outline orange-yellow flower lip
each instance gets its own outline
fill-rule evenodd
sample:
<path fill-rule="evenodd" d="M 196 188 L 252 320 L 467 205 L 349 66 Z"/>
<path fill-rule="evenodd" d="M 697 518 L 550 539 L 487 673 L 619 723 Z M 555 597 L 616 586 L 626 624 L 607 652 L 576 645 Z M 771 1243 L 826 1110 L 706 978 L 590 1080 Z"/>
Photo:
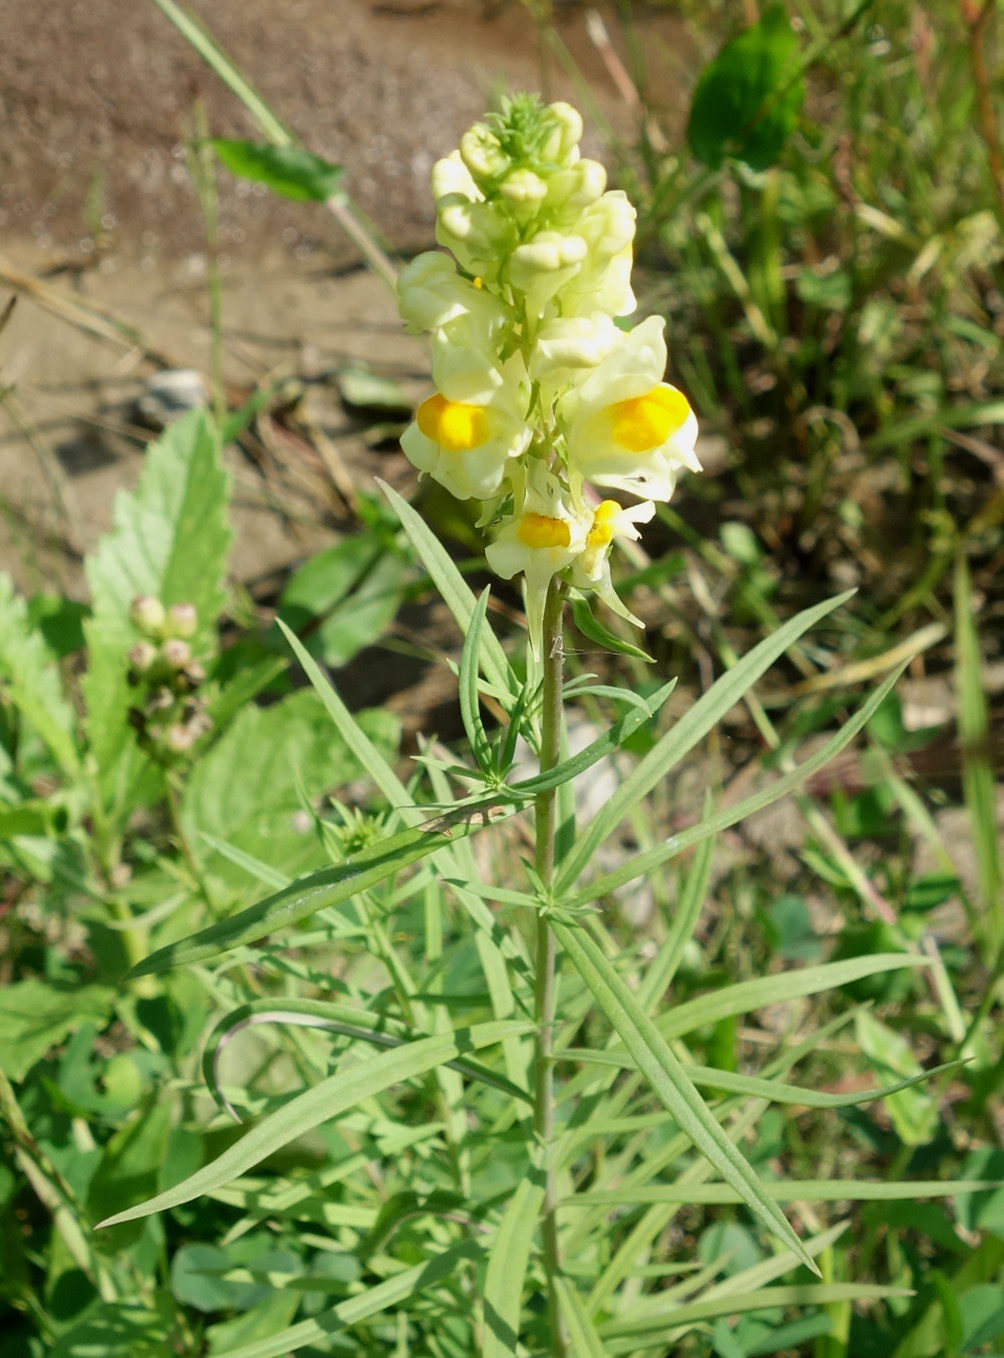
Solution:
<path fill-rule="evenodd" d="M 607 408 L 612 439 L 620 448 L 633 453 L 642 453 L 661 446 L 685 425 L 691 414 L 691 408 L 685 396 L 676 389 L 666 384 L 661 384 L 645 394 L 616 403 Z"/>
<path fill-rule="evenodd" d="M 525 513 L 520 517 L 517 532 L 520 541 L 526 546 L 533 548 L 568 548 L 571 540 L 569 524 L 564 520 L 533 513 Z"/>
<path fill-rule="evenodd" d="M 487 410 L 482 406 L 451 401 L 438 392 L 421 404 L 416 413 L 416 421 L 421 432 L 433 442 L 452 453 L 467 451 L 486 443 L 491 435 Z"/>

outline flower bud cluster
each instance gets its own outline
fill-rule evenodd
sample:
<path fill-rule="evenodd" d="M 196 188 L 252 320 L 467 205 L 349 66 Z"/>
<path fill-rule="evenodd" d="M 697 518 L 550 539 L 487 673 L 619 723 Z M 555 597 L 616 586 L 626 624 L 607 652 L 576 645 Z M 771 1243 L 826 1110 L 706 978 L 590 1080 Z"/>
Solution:
<path fill-rule="evenodd" d="M 608 556 L 615 537 L 639 538 L 638 528 L 672 495 L 679 469 L 701 470 L 695 454 L 697 423 L 685 396 L 664 381 L 667 359 L 663 322 L 654 317 L 629 330 L 615 323 L 637 307 L 630 283 L 636 211 L 622 192 L 607 190 L 604 167 L 580 156 L 581 117 L 564 102 L 542 107 L 534 96 L 518 96 L 463 135 L 459 148 L 432 169 L 437 241 L 451 253 L 419 254 L 400 275 L 399 308 L 407 330 L 432 335 L 434 394 L 421 404 L 401 443 L 411 462 L 459 497 L 483 502 L 481 525 L 495 525 L 487 562 L 502 577 L 524 576 L 531 645 L 538 648 L 546 590 L 556 573 L 580 590 L 593 592 L 635 623 L 612 589 Z M 627 509 L 591 488 L 629 493 L 643 502 Z"/>
<path fill-rule="evenodd" d="M 150 754 L 160 762 L 167 762 L 190 751 L 200 737 L 212 728 L 212 721 L 206 709 L 205 699 L 199 691 L 206 678 L 205 668 L 193 657 L 190 641 L 198 631 L 198 612 L 191 602 L 180 602 L 165 608 L 161 601 L 150 596 L 138 596 L 130 608 L 130 619 L 142 638 L 130 648 L 128 679 L 131 686 L 144 691 L 142 704 L 130 708 L 130 720 Z"/>

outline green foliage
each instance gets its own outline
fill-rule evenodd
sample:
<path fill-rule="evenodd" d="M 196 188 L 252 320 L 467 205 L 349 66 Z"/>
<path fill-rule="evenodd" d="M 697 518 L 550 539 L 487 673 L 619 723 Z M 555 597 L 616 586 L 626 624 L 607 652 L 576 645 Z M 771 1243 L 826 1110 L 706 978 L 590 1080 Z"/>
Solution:
<path fill-rule="evenodd" d="M 267 863 L 272 870 L 289 877 L 320 867 L 328 857 L 309 810 L 327 793 L 361 776 L 361 767 L 339 741 L 330 739 L 330 725 L 320 700 L 310 691 L 293 694 L 270 707 L 244 707 L 221 737 L 193 769 L 181 803 L 181 819 L 193 843 L 201 833 L 225 841 L 231 848 Z M 397 724 L 389 714 L 377 711 L 360 716 L 360 726 L 387 757 L 397 747 Z M 204 861 L 205 872 L 222 876 L 231 886 L 245 886 L 249 876 L 232 861 L 216 855 Z"/>
<path fill-rule="evenodd" d="M 210 142 L 219 159 L 236 176 L 265 185 L 273 191 L 293 201 L 324 201 L 337 193 L 343 170 L 302 148 L 241 140 L 215 138 Z"/>
<path fill-rule="evenodd" d="M 688 142 L 695 156 L 711 169 L 718 169 L 727 155 L 736 158 L 757 172 L 776 162 L 796 125 L 805 96 L 805 88 L 797 58 L 798 43 L 783 5 L 773 3 L 756 22 L 725 46 L 716 59 L 702 71 L 692 99 L 687 132 Z"/>
<path fill-rule="evenodd" d="M 221 465 L 217 435 L 207 414 L 197 410 L 175 424 L 149 450 L 134 493 L 120 493 L 115 504 L 115 526 L 86 564 L 93 613 L 85 625 L 89 663 L 83 686 L 89 745 L 99 768 L 104 798 L 118 797 L 135 759 L 135 741 L 127 719 L 131 703 L 128 652 L 139 636 L 130 619 L 130 605 L 137 596 L 150 596 L 167 605 L 186 601 L 194 605 L 201 624 L 191 646 L 197 657 L 205 656 L 213 643 L 214 625 L 224 605 L 223 579 L 230 538 L 227 516 L 229 477 Z"/>
<path fill-rule="evenodd" d="M 363 531 L 302 564 L 278 598 L 279 626 L 220 652 L 230 490 L 212 420 L 200 412 L 165 433 L 88 567 L 89 605 L 46 595 L 25 602 L 0 579 L 0 843 L 4 984 L 0 999 L 0 1296 L 12 1355 L 262 1358 L 298 1351 L 464 1358 L 552 1352 L 557 1322 L 575 1354 L 925 1358 L 992 1353 L 1004 1334 L 1004 1159 L 993 1149 L 1004 1066 L 1000 1043 L 999 856 L 994 819 L 993 709 L 981 686 L 993 632 L 1000 511 L 963 495 L 942 432 L 967 429 L 985 453 L 999 418 L 998 233 L 966 122 L 971 91 L 948 47 L 925 76 L 904 8 L 883 2 L 863 29 L 859 13 L 800 12 L 802 39 L 777 5 L 721 52 L 699 79 L 689 127 L 700 169 L 647 143 L 622 168 L 634 176 L 681 381 L 727 435 L 734 463 L 705 494 L 688 484 L 661 523 L 671 549 L 625 582 L 663 608 L 649 636 L 664 684 L 650 683 L 616 637 L 584 627 L 604 682 L 575 672 L 563 698 L 588 735 L 541 775 L 516 771 L 542 745 L 541 674 L 497 628 L 497 598 L 471 588 L 432 526 L 391 491 L 401 528 L 364 504 Z M 434 583 L 463 636 L 453 655 L 465 745 L 419 741 L 417 762 L 399 762 L 397 725 L 383 712 L 352 712 L 326 673 L 378 641 L 400 604 Z M 908 771 L 927 741 L 892 694 L 900 666 L 953 614 L 965 810 L 977 850 L 978 886 L 948 857 L 936 805 Z M 214 721 L 180 757 L 135 734 L 131 713 L 153 689 L 130 679 L 134 596 L 196 605 L 197 697 Z M 537 919 L 561 940 L 550 1132 L 530 1124 L 539 1092 Z M 336 190 L 333 168 L 300 153 L 227 142 L 251 176 L 315 199 Z M 790 793 L 807 826 L 784 871 L 749 857 L 743 824 Z M 280 144 L 293 140 L 194 20 L 157 0 Z M 526 865 L 528 813 L 555 792 L 560 814 L 555 880 Z M 853 613 L 823 602 L 838 540 L 864 575 Z M 547 1259 L 548 1156 L 554 1157 L 559 1274 Z M 394 411 L 395 392 L 361 382 L 354 395 Z M 293 655 L 311 687 L 273 689 Z M 933 676 L 954 663 L 943 647 L 926 661 Z M 917 861 L 910 836 L 922 837 L 935 866 Z M 904 538 L 908 571 L 882 538 Z"/>

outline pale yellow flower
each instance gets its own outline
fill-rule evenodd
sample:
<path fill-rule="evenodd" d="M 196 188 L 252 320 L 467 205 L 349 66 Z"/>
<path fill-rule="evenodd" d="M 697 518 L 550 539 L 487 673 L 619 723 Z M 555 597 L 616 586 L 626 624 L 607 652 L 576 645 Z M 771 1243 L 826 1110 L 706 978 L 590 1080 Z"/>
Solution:
<path fill-rule="evenodd" d="M 540 468 L 531 471 L 522 510 L 502 526 L 495 539 L 486 549 L 488 564 L 497 575 L 509 579 L 522 571 L 524 578 L 524 593 L 530 643 L 535 654 L 539 653 L 539 639 L 542 634 L 544 604 L 551 579 L 569 566 L 584 549 L 592 516 L 589 511 L 580 510 L 568 502 L 554 476 Z"/>
<path fill-rule="evenodd" d="M 527 422 L 528 383 L 521 358 L 517 355 L 501 366 L 488 354 L 473 348 L 444 345 L 438 351 L 432 369 L 438 391 L 419 406 L 415 420 L 401 437 L 402 448 L 414 466 L 433 477 L 459 499 L 488 499 L 498 493 L 509 461 L 519 457 L 527 447 L 533 434 Z"/>
<path fill-rule="evenodd" d="M 624 336 L 624 342 L 558 403 L 558 416 L 566 431 L 570 469 L 580 477 L 598 486 L 621 489 L 644 498 L 665 501 L 671 499 L 679 469 L 702 470 L 694 450 L 698 423 L 683 393 L 662 381 L 667 359 L 662 320 L 652 317 Z"/>
<path fill-rule="evenodd" d="M 572 564 L 570 574 L 571 583 L 579 589 L 595 592 L 612 609 L 638 626 L 643 625 L 626 607 L 612 587 L 609 561 L 612 544 L 616 537 L 639 540 L 640 534 L 637 525 L 651 520 L 655 512 L 655 505 L 650 501 L 626 508 L 615 501 L 607 499 L 602 501 L 593 511 L 591 525 L 587 533 L 585 548 Z"/>

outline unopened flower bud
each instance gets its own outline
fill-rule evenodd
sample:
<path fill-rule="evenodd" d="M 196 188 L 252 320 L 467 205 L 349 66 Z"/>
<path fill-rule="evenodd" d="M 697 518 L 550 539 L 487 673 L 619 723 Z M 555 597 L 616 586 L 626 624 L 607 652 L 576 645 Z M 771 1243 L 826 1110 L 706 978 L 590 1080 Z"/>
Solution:
<path fill-rule="evenodd" d="M 195 735 L 187 726 L 176 724 L 169 727 L 164 736 L 164 744 L 171 753 L 178 754 L 187 753 L 195 743 Z"/>
<path fill-rule="evenodd" d="M 170 638 L 163 643 L 160 649 L 160 655 L 169 669 L 177 671 L 185 668 L 191 661 L 191 649 L 187 642 L 179 638 Z"/>
<path fill-rule="evenodd" d="M 158 658 L 158 650 L 150 641 L 143 641 L 134 645 L 127 654 L 131 668 L 140 676 L 146 675 L 154 666 Z"/>
<path fill-rule="evenodd" d="M 548 106 L 546 112 L 554 127 L 542 149 L 544 158 L 556 164 L 563 165 L 573 163 L 577 156 L 577 147 L 583 133 L 583 122 L 579 113 L 569 104 L 562 102 L 555 102 Z"/>
<path fill-rule="evenodd" d="M 164 626 L 164 630 L 167 636 L 176 638 L 189 639 L 195 635 L 198 627 L 198 615 L 195 606 L 190 602 L 180 602 L 172 605 L 167 611 Z"/>
<path fill-rule="evenodd" d="M 563 236 L 556 232 L 541 232 L 531 242 L 518 246 L 512 255 L 514 270 L 517 265 L 521 273 L 551 272 L 582 262 L 588 253 L 586 242 L 579 236 Z"/>
<path fill-rule="evenodd" d="M 472 126 L 461 138 L 459 147 L 460 157 L 474 179 L 480 181 L 490 180 L 503 173 L 509 165 L 509 158 L 502 149 L 496 136 L 486 125 L 478 123 Z"/>
<path fill-rule="evenodd" d="M 519 169 L 512 172 L 499 187 L 500 193 L 516 208 L 535 208 L 547 195 L 547 183 L 530 169 Z"/>
<path fill-rule="evenodd" d="M 436 162 L 431 173 L 431 183 L 433 196 L 438 208 L 442 199 L 457 194 L 469 201 L 476 201 L 484 199 L 468 169 L 460 158 L 459 152 L 455 152 Z"/>
<path fill-rule="evenodd" d="M 130 611 L 130 618 L 137 629 L 149 636 L 157 635 L 163 625 L 165 618 L 165 611 L 161 601 L 151 596 L 138 596 L 133 601 Z"/>

